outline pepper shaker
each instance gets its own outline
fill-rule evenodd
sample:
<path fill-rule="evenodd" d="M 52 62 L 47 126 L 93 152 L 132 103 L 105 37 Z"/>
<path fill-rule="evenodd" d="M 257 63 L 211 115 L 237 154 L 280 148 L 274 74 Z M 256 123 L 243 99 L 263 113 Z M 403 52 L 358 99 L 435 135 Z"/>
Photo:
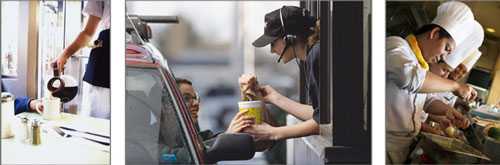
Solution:
<path fill-rule="evenodd" d="M 32 123 L 31 129 L 32 127 L 32 143 L 33 145 L 37 145 L 41 144 L 41 136 L 40 125 L 40 121 L 36 120 Z"/>

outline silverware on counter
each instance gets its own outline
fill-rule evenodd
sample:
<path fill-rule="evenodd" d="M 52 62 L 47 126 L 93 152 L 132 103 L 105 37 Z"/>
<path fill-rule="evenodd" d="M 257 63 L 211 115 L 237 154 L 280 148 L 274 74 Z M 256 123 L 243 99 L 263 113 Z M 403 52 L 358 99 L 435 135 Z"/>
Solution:
<path fill-rule="evenodd" d="M 111 144 L 108 142 L 104 142 L 92 139 L 86 137 L 76 136 L 66 133 L 63 131 L 58 127 L 53 127 L 53 130 L 60 135 L 65 138 L 76 137 L 85 139 L 91 141 L 104 145 L 108 146 Z"/>
<path fill-rule="evenodd" d="M 84 131 L 80 131 L 75 129 L 62 126 L 61 126 L 58 128 L 66 130 L 71 131 L 82 133 L 88 134 L 101 137 L 109 139 L 111 138 L 108 136 L 103 135 L 95 133 L 88 132 Z"/>

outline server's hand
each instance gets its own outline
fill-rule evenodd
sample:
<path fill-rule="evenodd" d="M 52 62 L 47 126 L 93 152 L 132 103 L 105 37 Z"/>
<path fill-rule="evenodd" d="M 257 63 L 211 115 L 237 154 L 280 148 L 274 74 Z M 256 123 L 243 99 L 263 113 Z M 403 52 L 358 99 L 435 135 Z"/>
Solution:
<path fill-rule="evenodd" d="M 262 98 L 263 101 L 269 103 L 273 103 L 274 105 L 274 101 L 280 97 L 282 95 L 279 93 L 274 89 L 270 86 L 268 85 L 264 85 L 266 86 L 260 86 L 259 89 L 262 94 L 263 97 Z"/>
<path fill-rule="evenodd" d="M 62 55 L 59 55 L 55 62 L 54 62 L 56 66 L 57 64 L 57 68 L 61 74 L 62 73 L 64 72 L 64 65 L 65 65 L 67 61 L 67 57 L 65 57 L 65 56 L 61 54 Z"/>
<path fill-rule="evenodd" d="M 31 100 L 29 103 L 29 105 L 30 111 L 39 112 L 43 112 L 44 108 L 43 104 L 41 100 Z"/>
<path fill-rule="evenodd" d="M 269 140 L 279 140 L 280 137 L 279 136 L 277 131 L 275 131 L 275 128 L 277 127 L 274 127 L 264 122 L 260 123 L 262 124 L 256 124 L 249 126 L 251 127 L 246 128 L 243 130 L 245 133 L 249 133 L 255 140 L 256 141 Z"/>

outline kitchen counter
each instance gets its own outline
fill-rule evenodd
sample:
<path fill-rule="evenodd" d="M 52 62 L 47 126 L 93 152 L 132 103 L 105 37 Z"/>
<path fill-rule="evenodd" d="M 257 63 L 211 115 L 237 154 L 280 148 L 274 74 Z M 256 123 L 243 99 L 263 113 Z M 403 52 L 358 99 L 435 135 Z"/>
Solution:
<path fill-rule="evenodd" d="M 105 119 L 101 119 L 90 117 L 84 117 L 66 113 L 62 113 L 60 120 L 48 121 L 42 120 L 40 115 L 35 113 L 22 113 L 17 115 L 17 117 L 26 117 L 30 119 L 39 119 L 42 121 L 41 138 L 42 141 L 40 145 L 32 145 L 23 141 L 19 138 L 15 137 L 8 139 L 2 139 L 1 146 L 1 150 L 2 164 L 82 164 L 109 164 L 110 160 L 110 147 L 81 138 L 74 135 L 89 136 L 83 133 L 76 133 L 64 130 L 64 132 L 72 134 L 74 136 L 69 138 L 63 137 L 56 133 L 52 128 L 54 126 L 63 126 L 75 129 L 81 131 L 85 131 L 107 136 L 110 137 L 110 121 Z M 18 136 L 20 129 L 13 130 Z M 111 141 L 104 138 L 100 138 L 106 140 L 110 142 Z"/>

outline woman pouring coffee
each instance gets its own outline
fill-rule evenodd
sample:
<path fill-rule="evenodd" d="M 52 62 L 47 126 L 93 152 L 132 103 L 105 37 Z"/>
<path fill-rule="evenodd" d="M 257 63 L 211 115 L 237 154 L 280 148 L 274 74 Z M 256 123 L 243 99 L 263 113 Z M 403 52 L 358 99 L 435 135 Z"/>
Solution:
<path fill-rule="evenodd" d="M 105 0 L 89 0 L 84 8 L 83 12 L 88 15 L 88 19 L 84 28 L 77 37 L 59 56 L 55 62 L 59 71 L 63 71 L 63 70 L 68 58 L 72 56 L 76 52 L 89 43 L 98 29 L 102 29 L 99 34 L 98 39 L 94 41 L 83 79 L 83 93 L 82 104 L 80 114 L 93 117 L 110 119 L 110 36 L 110 2 Z"/>
<path fill-rule="evenodd" d="M 290 138 L 307 136 L 319 133 L 319 83 L 318 79 L 319 67 L 319 53 L 320 49 L 319 38 L 319 21 L 314 17 L 310 16 L 309 12 L 303 8 L 292 6 L 284 6 L 265 15 L 266 26 L 264 28 L 264 34 L 252 43 L 256 47 L 263 47 L 269 44 L 271 45 L 271 52 L 279 56 L 278 63 L 282 60 L 287 63 L 295 59 L 301 70 L 305 72 L 307 93 L 313 105 L 300 104 L 282 95 L 269 86 L 264 86 L 257 88 L 262 95 L 262 100 L 275 105 L 286 112 L 304 121 L 297 124 L 278 127 L 271 126 L 265 122 L 247 127 L 242 131 L 249 133 L 259 140 L 281 140 Z M 298 63 L 299 60 L 305 62 L 305 67 Z M 240 85 L 246 85 L 245 83 L 240 82 Z M 243 77 L 248 76 L 252 75 L 243 75 Z M 250 80 L 253 78 L 246 78 Z"/>

